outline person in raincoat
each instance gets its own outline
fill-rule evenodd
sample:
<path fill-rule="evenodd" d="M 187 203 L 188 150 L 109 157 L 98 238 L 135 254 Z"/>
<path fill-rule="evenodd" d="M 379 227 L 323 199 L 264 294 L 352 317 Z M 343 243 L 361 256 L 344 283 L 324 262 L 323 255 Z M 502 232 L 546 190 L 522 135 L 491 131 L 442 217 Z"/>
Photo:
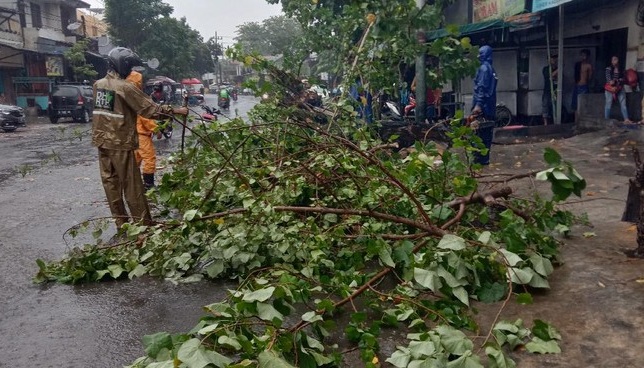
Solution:
<path fill-rule="evenodd" d="M 137 115 L 153 118 L 163 114 L 188 114 L 187 108 L 163 107 L 154 103 L 145 93 L 131 83 L 125 80 L 130 74 L 134 66 L 141 65 L 141 60 L 131 49 L 116 47 L 110 51 L 107 57 L 108 71 L 105 77 L 95 82 L 93 87 L 94 105 L 94 114 L 92 134 L 92 143 L 98 150 L 100 175 L 111 213 L 119 230 L 129 219 L 148 225 L 152 223 L 150 211 L 144 189 L 140 171 L 136 163 L 135 152 L 139 144 L 136 127 Z M 126 210 L 123 196 L 129 209 L 130 216 Z"/>
<path fill-rule="evenodd" d="M 481 63 L 474 80 L 473 106 L 469 121 L 476 121 L 476 117 L 482 116 L 485 121 L 495 121 L 496 115 L 496 98 L 497 76 L 493 66 L 493 51 L 490 46 L 486 45 L 480 48 L 478 57 Z M 492 144 L 494 124 L 489 126 L 476 128 L 476 133 L 481 139 L 488 152 L 484 155 L 480 153 L 475 153 L 475 163 L 483 165 L 489 165 L 490 149 Z"/>
<path fill-rule="evenodd" d="M 139 141 L 139 147 L 135 152 L 135 157 L 137 165 L 141 168 L 144 187 L 147 191 L 155 186 L 156 158 L 156 152 L 152 138 L 156 134 L 159 139 L 161 134 L 158 130 L 158 127 L 155 120 L 146 118 L 138 114 L 136 127 Z M 136 71 L 132 71 L 126 80 L 132 83 L 143 91 L 143 79 L 142 74 Z"/>

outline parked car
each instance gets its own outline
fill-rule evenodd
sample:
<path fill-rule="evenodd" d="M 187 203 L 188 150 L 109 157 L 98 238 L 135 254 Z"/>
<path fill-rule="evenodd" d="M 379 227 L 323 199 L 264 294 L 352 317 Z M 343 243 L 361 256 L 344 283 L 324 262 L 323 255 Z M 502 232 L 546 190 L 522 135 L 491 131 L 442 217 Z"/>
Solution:
<path fill-rule="evenodd" d="M 61 118 L 70 118 L 78 122 L 85 123 L 89 123 L 93 113 L 94 100 L 92 87 L 85 85 L 55 85 L 50 95 L 48 110 L 49 119 L 52 124 L 56 124 Z"/>
<path fill-rule="evenodd" d="M 22 108 L 14 105 L 5 105 L 3 103 L 0 107 L 0 129 L 6 132 L 12 131 L 16 130 L 19 126 L 25 126 L 25 116 L 24 112 Z"/>

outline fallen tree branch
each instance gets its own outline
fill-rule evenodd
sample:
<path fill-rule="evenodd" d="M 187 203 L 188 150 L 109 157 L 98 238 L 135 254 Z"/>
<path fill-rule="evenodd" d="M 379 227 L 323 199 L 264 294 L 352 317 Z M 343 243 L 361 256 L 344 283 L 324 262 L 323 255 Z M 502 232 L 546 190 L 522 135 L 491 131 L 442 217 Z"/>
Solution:
<path fill-rule="evenodd" d="M 311 213 L 347 215 L 352 215 L 375 218 L 414 227 L 427 233 L 433 236 L 441 236 L 446 233 L 439 228 L 433 225 L 423 223 L 402 217 L 385 213 L 367 210 L 361 210 L 321 207 L 309 207 L 287 206 L 276 206 L 272 209 L 278 212 Z M 193 221 L 201 221 L 223 217 L 247 212 L 249 210 L 242 208 L 235 208 L 227 211 L 206 215 L 196 219 Z"/>
<path fill-rule="evenodd" d="M 471 196 L 461 197 L 455 199 L 451 201 L 444 204 L 444 206 L 452 208 L 457 208 L 462 204 L 482 203 L 488 205 L 493 204 L 497 198 L 506 198 L 512 194 L 513 189 L 509 187 L 502 187 L 504 188 L 497 189 L 482 193 L 478 192 L 473 193 Z"/>

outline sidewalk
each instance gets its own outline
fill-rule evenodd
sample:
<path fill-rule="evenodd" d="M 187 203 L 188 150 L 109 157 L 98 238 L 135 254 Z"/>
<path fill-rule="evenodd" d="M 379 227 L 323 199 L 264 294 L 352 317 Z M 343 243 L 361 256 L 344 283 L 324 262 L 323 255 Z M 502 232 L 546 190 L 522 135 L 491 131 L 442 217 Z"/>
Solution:
<path fill-rule="evenodd" d="M 627 259 L 622 250 L 636 248 L 636 232 L 634 226 L 620 221 L 628 188 L 628 181 L 635 173 L 631 147 L 644 147 L 644 129 L 615 128 L 577 135 L 573 137 L 552 139 L 545 142 L 534 142 L 535 135 L 526 144 L 494 145 L 491 152 L 492 163 L 486 173 L 502 172 L 520 173 L 543 168 L 543 148 L 550 147 L 556 149 L 564 159 L 570 161 L 589 184 L 582 198 L 571 198 L 565 207 L 580 215 L 586 213 L 593 227 L 576 226 L 562 248 L 563 265 L 556 269 L 550 281 L 551 290 L 536 293 L 534 305 L 525 306 L 509 303 L 503 315 L 503 319 L 521 318 L 530 323 L 533 319 L 543 319 L 557 328 L 562 336 L 562 354 L 549 356 L 533 355 L 520 351 L 513 355 L 519 367 L 537 368 L 546 366 L 575 368 L 582 367 L 642 367 L 644 359 L 644 272 L 644 260 Z M 525 181 L 514 186 L 519 194 L 527 194 L 536 189 L 545 195 L 550 192 L 548 183 Z M 480 314 L 484 320 L 481 326 L 488 326 L 500 305 L 482 307 Z M 525 138 L 504 132 L 497 136 L 500 142 L 515 143 Z"/>

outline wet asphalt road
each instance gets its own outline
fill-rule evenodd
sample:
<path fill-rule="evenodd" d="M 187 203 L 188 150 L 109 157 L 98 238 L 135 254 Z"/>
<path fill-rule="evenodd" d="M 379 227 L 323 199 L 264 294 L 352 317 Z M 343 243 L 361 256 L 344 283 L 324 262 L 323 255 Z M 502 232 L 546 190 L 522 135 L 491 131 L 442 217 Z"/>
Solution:
<path fill-rule="evenodd" d="M 20 368 L 25 367 L 119 367 L 144 354 L 140 340 L 143 335 L 161 331 L 182 332 L 193 327 L 201 315 L 201 306 L 220 300 L 228 285 L 207 282 L 177 286 L 160 280 L 145 278 L 129 281 L 71 286 L 54 284 L 34 285 L 31 278 L 37 273 L 36 258 L 54 260 L 64 256 L 66 248 L 62 235 L 69 228 L 89 218 L 110 216 L 99 175 L 95 148 L 91 146 L 89 136 L 90 126 L 66 122 L 53 125 L 43 120 L 11 133 L 0 132 L 0 278 L 2 294 L 0 301 L 0 367 Z M 162 157 L 175 149 L 180 142 L 180 129 L 171 140 L 154 141 Z M 257 101 L 251 97 L 240 96 L 239 101 L 231 106 L 230 114 L 235 116 L 235 108 L 242 117 Z M 207 95 L 206 104 L 216 105 L 215 96 Z"/>

